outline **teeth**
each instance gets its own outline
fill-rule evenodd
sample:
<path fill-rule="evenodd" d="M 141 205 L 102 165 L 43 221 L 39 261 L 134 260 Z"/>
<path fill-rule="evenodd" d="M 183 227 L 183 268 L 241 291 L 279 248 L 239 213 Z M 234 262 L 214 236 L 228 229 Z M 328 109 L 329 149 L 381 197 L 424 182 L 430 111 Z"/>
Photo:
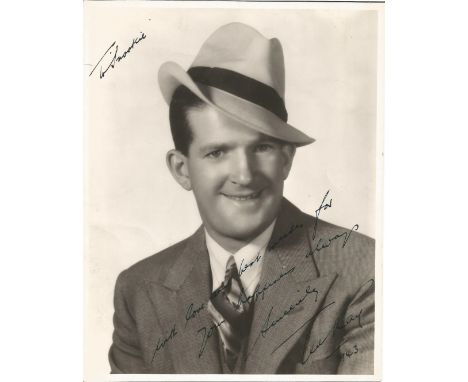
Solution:
<path fill-rule="evenodd" d="M 249 194 L 251 195 L 241 196 L 228 195 L 224 194 L 224 195 L 229 198 L 238 201 L 243 201 L 253 199 L 258 197 L 260 193 L 261 192 L 256 192 L 258 193 Z"/>

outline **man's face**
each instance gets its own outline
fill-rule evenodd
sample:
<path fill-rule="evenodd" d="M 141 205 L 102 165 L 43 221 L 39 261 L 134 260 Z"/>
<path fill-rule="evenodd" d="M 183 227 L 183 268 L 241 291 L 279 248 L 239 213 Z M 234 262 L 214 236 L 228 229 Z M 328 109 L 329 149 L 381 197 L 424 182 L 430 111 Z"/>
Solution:
<path fill-rule="evenodd" d="M 187 117 L 193 134 L 193 138 L 186 161 L 189 183 L 194 193 L 200 214 L 206 228 L 210 234 L 243 241 L 249 241 L 266 229 L 277 216 L 282 198 L 284 181 L 288 176 L 295 150 L 293 146 L 284 144 L 272 138 L 250 129 L 208 106 L 189 110 Z"/>

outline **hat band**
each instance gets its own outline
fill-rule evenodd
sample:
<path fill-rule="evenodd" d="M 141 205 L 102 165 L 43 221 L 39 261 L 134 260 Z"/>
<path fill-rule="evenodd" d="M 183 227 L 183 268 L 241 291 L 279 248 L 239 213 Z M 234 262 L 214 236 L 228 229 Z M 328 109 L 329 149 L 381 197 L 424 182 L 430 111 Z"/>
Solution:
<path fill-rule="evenodd" d="M 273 88 L 259 81 L 230 70 L 216 67 L 212 68 L 208 67 L 197 66 L 189 69 L 188 73 L 194 81 L 202 84 L 220 89 L 258 105 L 272 112 L 286 123 L 289 115 L 288 114 L 283 100 Z"/>

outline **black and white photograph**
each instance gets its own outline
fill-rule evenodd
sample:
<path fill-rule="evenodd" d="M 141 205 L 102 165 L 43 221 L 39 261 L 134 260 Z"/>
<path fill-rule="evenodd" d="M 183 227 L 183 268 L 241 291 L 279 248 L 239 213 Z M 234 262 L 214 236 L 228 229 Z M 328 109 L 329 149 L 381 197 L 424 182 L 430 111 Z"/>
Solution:
<path fill-rule="evenodd" d="M 161 375 L 184 374 L 184 381 L 201 374 L 222 375 L 282 375 L 283 380 L 295 380 L 295 375 L 306 375 L 310 381 L 332 375 L 335 380 L 381 380 L 381 347 L 383 123 L 382 115 L 384 3 L 207 2 L 90 1 L 84 4 L 85 116 L 85 380 L 129 380 L 131 374 L 141 375 L 138 380 L 161 380 Z"/>

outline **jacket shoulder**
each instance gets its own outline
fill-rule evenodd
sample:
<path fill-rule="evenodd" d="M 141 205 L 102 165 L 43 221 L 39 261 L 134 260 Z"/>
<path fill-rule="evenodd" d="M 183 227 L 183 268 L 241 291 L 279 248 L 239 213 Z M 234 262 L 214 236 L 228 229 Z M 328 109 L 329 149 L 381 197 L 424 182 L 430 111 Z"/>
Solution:
<path fill-rule="evenodd" d="M 147 282 L 154 282 L 159 283 L 163 281 L 168 272 L 184 251 L 190 238 L 188 237 L 154 254 L 139 261 L 121 272 L 118 277 L 117 283 L 121 283 L 127 286 L 135 286 Z"/>

